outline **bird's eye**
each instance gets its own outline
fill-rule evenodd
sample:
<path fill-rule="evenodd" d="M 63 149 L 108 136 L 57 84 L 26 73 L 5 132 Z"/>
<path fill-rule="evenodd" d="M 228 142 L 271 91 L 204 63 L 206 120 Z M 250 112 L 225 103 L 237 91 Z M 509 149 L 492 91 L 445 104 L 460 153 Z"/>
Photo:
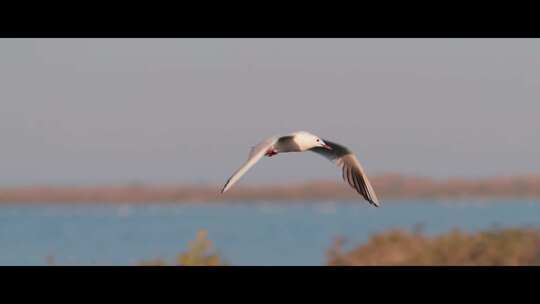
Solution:
<path fill-rule="evenodd" d="M 319 142 L 321 140 L 318 139 L 315 141 Z"/>

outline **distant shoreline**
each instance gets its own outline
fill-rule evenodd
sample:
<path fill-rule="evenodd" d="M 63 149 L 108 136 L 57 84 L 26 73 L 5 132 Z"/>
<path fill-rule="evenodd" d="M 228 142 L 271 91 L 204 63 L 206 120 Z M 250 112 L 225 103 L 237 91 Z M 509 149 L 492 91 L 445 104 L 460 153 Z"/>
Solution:
<path fill-rule="evenodd" d="M 206 203 L 228 201 L 273 201 L 338 200 L 359 200 L 363 199 L 355 191 L 343 182 L 336 180 L 332 181 L 316 181 L 283 185 L 246 186 L 239 184 L 223 195 L 219 193 L 220 186 L 160 185 L 97 186 L 92 187 L 52 186 L 0 187 L 0 204 L 39 203 L 181 203 Z M 389 200 L 426 199 L 484 199 L 507 198 L 540 199 L 540 176 L 524 176 L 475 179 L 454 178 L 443 180 L 429 178 L 405 176 L 394 174 L 387 174 L 371 178 L 372 183 L 381 201 Z"/>

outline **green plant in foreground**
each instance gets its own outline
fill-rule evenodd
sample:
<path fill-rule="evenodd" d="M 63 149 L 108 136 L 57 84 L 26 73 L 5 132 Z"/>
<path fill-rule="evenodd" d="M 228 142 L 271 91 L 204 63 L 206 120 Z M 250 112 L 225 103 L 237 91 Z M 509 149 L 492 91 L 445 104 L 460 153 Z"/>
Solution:
<path fill-rule="evenodd" d="M 189 247 L 189 251 L 179 254 L 177 261 L 177 265 L 188 266 L 218 266 L 222 264 L 221 258 L 214 250 L 213 245 L 211 241 L 207 239 L 207 234 L 208 234 L 206 230 L 201 230 L 197 232 L 195 240 L 190 242 Z"/>
<path fill-rule="evenodd" d="M 211 241 L 207 239 L 208 234 L 206 230 L 198 230 L 195 240 L 189 242 L 189 250 L 178 255 L 176 261 L 176 266 L 225 266 L 226 264 L 215 250 Z M 164 259 L 156 259 L 139 262 L 139 265 L 144 266 L 167 266 L 167 262 Z"/>

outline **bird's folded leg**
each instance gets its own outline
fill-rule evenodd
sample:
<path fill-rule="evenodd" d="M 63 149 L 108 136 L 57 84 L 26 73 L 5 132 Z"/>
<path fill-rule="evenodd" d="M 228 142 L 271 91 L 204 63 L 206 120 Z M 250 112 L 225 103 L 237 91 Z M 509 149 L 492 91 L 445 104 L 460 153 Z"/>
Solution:
<path fill-rule="evenodd" d="M 278 154 L 276 150 L 273 149 L 269 149 L 265 154 L 266 156 L 271 157 L 277 154 Z"/>

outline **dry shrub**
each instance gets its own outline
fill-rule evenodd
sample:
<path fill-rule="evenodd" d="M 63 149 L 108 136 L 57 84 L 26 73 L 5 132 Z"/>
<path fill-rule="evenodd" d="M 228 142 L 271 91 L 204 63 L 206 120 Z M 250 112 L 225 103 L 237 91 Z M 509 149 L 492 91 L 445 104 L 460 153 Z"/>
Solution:
<path fill-rule="evenodd" d="M 343 251 L 343 239 L 338 239 L 327 253 L 329 265 L 480 265 L 540 265 L 540 230 L 528 228 L 520 229 L 496 229 L 472 233 L 467 233 L 457 230 L 434 237 L 428 237 L 420 232 L 412 232 L 404 230 L 393 230 L 373 235 L 368 242 L 347 252 Z"/>

